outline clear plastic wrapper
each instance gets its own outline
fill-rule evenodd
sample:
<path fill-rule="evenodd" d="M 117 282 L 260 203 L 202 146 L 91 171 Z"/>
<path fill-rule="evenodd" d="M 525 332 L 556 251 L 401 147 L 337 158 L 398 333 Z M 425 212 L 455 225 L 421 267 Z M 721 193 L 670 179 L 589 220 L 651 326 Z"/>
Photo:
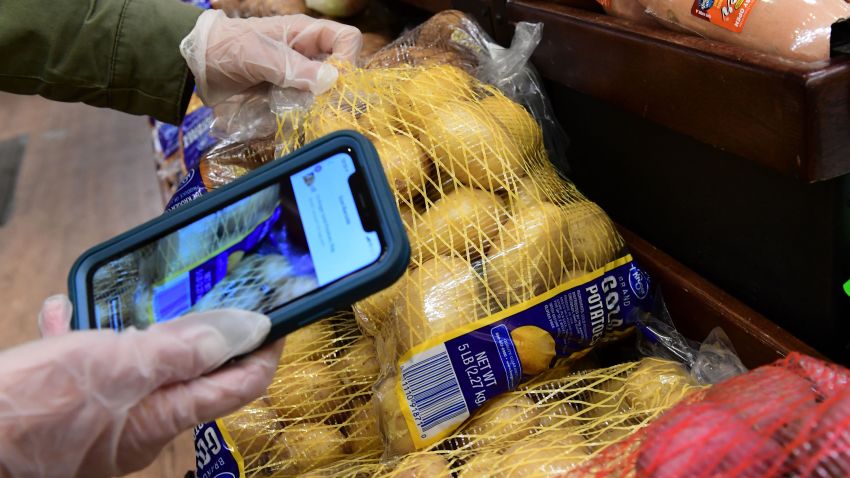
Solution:
<path fill-rule="evenodd" d="M 830 56 L 830 45 L 831 25 L 850 17 L 850 5 L 843 1 L 827 0 L 788 0 L 718 1 L 668 0 L 639 0 L 642 5 L 663 24 L 678 29 L 683 29 L 705 37 L 748 48 L 787 59 L 811 62 L 828 60 Z"/>
<path fill-rule="evenodd" d="M 367 68 L 386 68 L 404 66 L 424 66 L 448 64 L 456 66 L 472 74 L 476 72 L 482 60 L 487 54 L 486 46 L 489 40 L 477 25 L 463 13 L 455 10 L 448 10 L 436 14 L 419 27 L 395 40 L 385 48 L 374 55 L 366 65 Z"/>
<path fill-rule="evenodd" d="M 154 146 L 157 163 L 157 175 L 161 184 L 161 188 L 166 195 L 166 199 L 173 196 L 192 170 L 198 167 L 204 154 L 219 142 L 210 127 L 214 122 L 214 115 L 213 110 L 205 106 L 197 95 L 193 94 L 189 102 L 185 117 L 179 125 L 172 125 L 154 121 Z"/>
<path fill-rule="evenodd" d="M 701 344 L 683 337 L 675 328 L 660 294 L 656 295 L 656 305 L 651 312 L 643 314 L 638 321 L 638 327 L 641 332 L 638 336 L 638 351 L 643 355 L 649 357 L 659 357 L 680 362 L 686 366 L 697 383 L 709 385 L 718 383 L 747 372 L 736 352 L 733 345 L 721 328 L 717 327 L 712 330 Z"/>

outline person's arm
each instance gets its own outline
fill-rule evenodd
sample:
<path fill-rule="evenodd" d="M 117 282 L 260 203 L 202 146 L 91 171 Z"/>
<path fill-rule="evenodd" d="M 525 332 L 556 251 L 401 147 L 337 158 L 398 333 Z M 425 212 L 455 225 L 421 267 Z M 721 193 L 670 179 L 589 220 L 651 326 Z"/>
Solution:
<path fill-rule="evenodd" d="M 177 122 L 182 118 L 192 90 L 193 79 L 179 49 L 180 42 L 193 28 L 202 10 L 175 0 L 1 0 L 0 8 L 0 90 L 21 94 L 37 94 L 56 101 L 82 102 L 95 106 L 106 107 L 134 114 L 145 114 L 166 122 Z"/>

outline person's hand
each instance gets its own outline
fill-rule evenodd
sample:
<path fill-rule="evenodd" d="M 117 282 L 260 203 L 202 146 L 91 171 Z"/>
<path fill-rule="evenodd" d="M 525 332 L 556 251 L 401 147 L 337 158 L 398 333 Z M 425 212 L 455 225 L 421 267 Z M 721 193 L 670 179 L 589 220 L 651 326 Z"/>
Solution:
<path fill-rule="evenodd" d="M 282 341 L 264 348 L 238 361 L 218 369 L 232 358 L 249 352 L 263 342 L 270 328 L 270 320 L 263 315 L 239 310 L 222 310 L 193 314 L 140 331 L 132 329 L 119 333 L 105 330 L 68 333 L 72 307 L 65 296 L 55 296 L 46 301 L 38 321 L 45 338 L 0 352 L 0 477 L 75 476 L 96 477 L 120 475 L 143 468 L 153 460 L 164 446 L 180 433 L 196 425 L 228 414 L 263 394 L 272 379 L 281 351 Z"/>
<path fill-rule="evenodd" d="M 283 87 L 292 87 L 320 94 L 332 87 L 339 75 L 335 67 L 322 61 L 326 56 L 345 62 L 354 63 L 362 45 L 362 36 L 357 28 L 328 20 L 312 18 L 304 14 L 258 18 L 230 18 L 218 10 L 208 10 L 201 14 L 193 30 L 181 43 L 180 50 L 195 78 L 199 96 L 208 106 L 214 106 L 232 96 L 259 84 L 268 83 Z"/>

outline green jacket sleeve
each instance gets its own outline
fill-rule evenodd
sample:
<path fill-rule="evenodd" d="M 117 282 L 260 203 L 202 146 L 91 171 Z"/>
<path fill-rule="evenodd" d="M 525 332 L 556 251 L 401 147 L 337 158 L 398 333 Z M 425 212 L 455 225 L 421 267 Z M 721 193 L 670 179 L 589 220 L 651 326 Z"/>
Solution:
<path fill-rule="evenodd" d="M 0 8 L 0 90 L 21 94 L 37 94 L 56 101 L 81 102 L 100 107 L 107 107 L 133 114 L 145 114 L 166 122 L 176 123 L 182 118 L 193 86 L 191 75 L 179 51 L 179 42 L 190 32 L 202 10 L 175 0 L 1 0 Z"/>

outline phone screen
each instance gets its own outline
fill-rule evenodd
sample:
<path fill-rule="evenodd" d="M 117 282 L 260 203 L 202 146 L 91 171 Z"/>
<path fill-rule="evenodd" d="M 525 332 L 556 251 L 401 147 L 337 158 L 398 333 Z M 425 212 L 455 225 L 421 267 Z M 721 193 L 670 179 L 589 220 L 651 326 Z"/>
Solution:
<path fill-rule="evenodd" d="M 95 267 L 89 286 L 93 294 L 93 327 L 119 329 L 131 326 L 141 328 L 191 312 L 227 307 L 266 313 L 338 280 L 377 261 L 383 250 L 382 240 L 369 222 L 372 203 L 361 188 L 355 164 L 349 152 L 340 152 L 310 165 L 273 184 L 131 251 Z"/>

